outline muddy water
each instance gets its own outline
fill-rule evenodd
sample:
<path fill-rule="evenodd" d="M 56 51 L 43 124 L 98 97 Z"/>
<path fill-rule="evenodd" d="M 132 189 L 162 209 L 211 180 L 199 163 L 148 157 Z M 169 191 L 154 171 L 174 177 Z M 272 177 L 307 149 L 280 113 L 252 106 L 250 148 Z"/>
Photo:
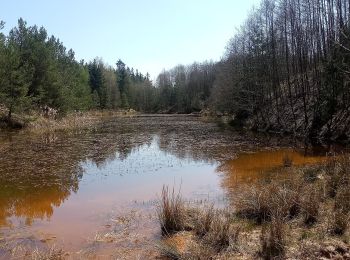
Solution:
<path fill-rule="evenodd" d="M 225 200 L 224 194 L 241 182 L 247 182 L 261 178 L 264 170 L 282 166 L 284 158 L 288 157 L 296 164 L 316 163 L 325 159 L 325 152 L 317 153 L 290 148 L 290 143 L 285 140 L 263 138 L 220 129 L 214 122 L 205 122 L 198 118 L 179 116 L 141 116 L 130 118 L 109 118 L 91 128 L 70 133 L 60 133 L 39 135 L 14 132 L 0 133 L 0 256 L 9 257 L 10 249 L 20 245 L 28 248 L 45 247 L 55 244 L 66 251 L 97 256 L 125 254 L 140 248 L 152 248 L 159 237 L 159 230 L 154 216 L 155 204 L 163 185 L 176 186 L 186 199 L 199 202 L 208 201 L 220 204 Z"/>

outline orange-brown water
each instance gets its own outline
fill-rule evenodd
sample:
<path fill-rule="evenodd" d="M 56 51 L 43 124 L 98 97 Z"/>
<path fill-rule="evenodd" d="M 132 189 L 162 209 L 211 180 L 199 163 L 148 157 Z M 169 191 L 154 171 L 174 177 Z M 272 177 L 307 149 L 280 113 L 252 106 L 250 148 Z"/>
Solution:
<path fill-rule="evenodd" d="M 307 151 L 299 149 L 285 148 L 281 148 L 276 150 L 265 150 L 249 153 L 239 154 L 237 158 L 223 162 L 217 169 L 218 172 L 224 173 L 222 185 L 229 188 L 233 188 L 242 183 L 250 183 L 259 180 L 269 174 L 269 171 L 285 167 L 296 166 L 300 166 L 310 164 L 315 164 L 325 162 L 329 156 L 325 153 L 317 155 L 311 154 Z"/>
<path fill-rule="evenodd" d="M 325 158 L 325 153 L 317 154 L 288 148 L 279 148 L 280 140 L 265 140 L 228 131 L 222 131 L 214 123 L 202 122 L 199 118 L 180 117 L 156 117 L 110 118 L 92 128 L 71 133 L 42 134 L 38 135 L 13 132 L 0 134 L 0 257 L 8 258 L 11 254 L 8 249 L 19 245 L 29 248 L 46 247 L 54 244 L 73 254 L 100 256 L 126 254 L 131 251 L 146 255 L 152 250 L 160 235 L 155 215 L 155 205 L 163 185 L 176 186 L 187 199 L 198 201 L 210 201 L 221 204 L 228 189 L 242 182 L 249 182 L 263 177 L 263 171 L 283 166 L 283 159 L 288 158 L 296 165 L 322 162 Z M 266 150 L 272 143 L 275 149 Z"/>

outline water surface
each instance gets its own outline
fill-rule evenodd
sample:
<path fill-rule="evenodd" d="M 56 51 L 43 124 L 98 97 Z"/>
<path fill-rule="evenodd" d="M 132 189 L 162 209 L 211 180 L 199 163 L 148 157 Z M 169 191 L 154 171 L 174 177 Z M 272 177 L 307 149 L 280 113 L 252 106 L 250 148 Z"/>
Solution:
<path fill-rule="evenodd" d="M 205 122 L 199 118 L 180 116 L 143 116 L 128 118 L 109 118 L 91 128 L 68 133 L 52 133 L 39 135 L 13 132 L 0 134 L 0 236 L 7 241 L 18 241 L 35 246 L 51 243 L 57 244 L 66 250 L 77 251 L 86 246 L 99 240 L 99 232 L 116 231 L 118 223 L 130 223 L 120 216 L 140 213 L 141 217 L 150 216 L 134 226 L 140 236 L 134 241 L 158 239 L 159 233 L 154 216 L 155 202 L 158 198 L 163 185 L 176 186 L 186 199 L 194 201 L 209 201 L 220 204 L 225 200 L 225 193 L 230 192 L 233 187 L 241 182 L 248 182 L 261 178 L 264 170 L 282 166 L 284 157 L 288 155 L 296 165 L 319 162 L 325 159 L 324 153 L 311 153 L 289 147 L 290 143 L 276 139 L 262 138 L 220 129 L 214 122 Z M 123 236 L 120 241 L 128 240 Z"/>

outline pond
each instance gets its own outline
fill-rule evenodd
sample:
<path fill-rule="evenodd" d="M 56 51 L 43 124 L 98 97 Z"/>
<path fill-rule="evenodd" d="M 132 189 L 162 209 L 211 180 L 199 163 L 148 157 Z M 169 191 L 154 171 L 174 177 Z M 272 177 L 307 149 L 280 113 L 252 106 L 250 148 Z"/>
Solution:
<path fill-rule="evenodd" d="M 325 153 L 335 148 L 329 147 L 324 150 L 295 149 L 286 138 L 274 138 L 258 136 L 248 133 L 241 133 L 219 128 L 216 123 L 192 116 L 141 116 L 107 118 L 88 129 L 82 129 L 71 132 L 61 132 L 42 134 L 31 134 L 23 132 L 0 132 L 0 257 L 9 257 L 9 248 L 20 248 L 24 250 L 49 247 L 54 245 L 71 253 L 92 256 L 107 256 L 125 254 L 132 259 L 136 251 L 138 255 L 157 254 L 151 252 L 160 236 L 155 213 L 156 204 L 163 186 L 175 187 L 187 200 L 198 203 L 207 202 L 219 205 L 226 204 L 227 194 L 242 182 L 248 183 L 263 177 L 262 171 L 283 166 L 283 158 L 290 158 L 293 163 L 299 165 L 319 162 L 325 160 Z"/>

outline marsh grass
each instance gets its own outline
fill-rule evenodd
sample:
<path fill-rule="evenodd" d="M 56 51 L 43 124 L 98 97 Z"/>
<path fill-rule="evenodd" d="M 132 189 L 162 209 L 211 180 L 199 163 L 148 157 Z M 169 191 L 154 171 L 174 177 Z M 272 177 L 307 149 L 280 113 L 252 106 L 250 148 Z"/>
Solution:
<path fill-rule="evenodd" d="M 281 216 L 277 217 L 277 216 L 272 219 L 270 223 L 262 227 L 260 242 L 261 244 L 261 250 L 260 255 L 265 259 L 283 259 L 286 251 L 286 244 L 287 246 L 286 240 L 287 234 L 285 220 Z"/>
<path fill-rule="evenodd" d="M 349 218 L 349 214 L 345 213 L 340 210 L 336 210 L 334 213 L 331 224 L 331 229 L 330 231 L 332 235 L 340 236 L 344 235 L 348 228 L 350 219 Z"/>
<path fill-rule="evenodd" d="M 206 243 L 217 252 L 228 250 L 226 249 L 236 250 L 238 246 L 239 239 L 241 228 L 235 225 L 229 215 L 224 211 L 217 211 L 214 215 L 208 232 L 204 237 L 205 244 Z"/>
<path fill-rule="evenodd" d="M 349 225 L 350 217 L 350 189 L 349 185 L 344 185 L 340 187 L 339 187 L 337 191 L 337 193 L 334 200 L 334 214 L 332 222 L 331 229 L 332 234 L 341 236 L 345 234 L 348 229 Z"/>
<path fill-rule="evenodd" d="M 349 155 L 345 155 L 335 158 L 330 159 L 324 168 L 327 184 L 328 191 L 328 195 L 333 198 L 337 195 L 338 188 L 345 187 L 350 187 L 350 160 Z"/>
<path fill-rule="evenodd" d="M 245 187 L 234 202 L 234 207 L 238 216 L 248 219 L 253 219 L 259 224 L 269 221 L 277 214 L 281 214 L 285 217 L 293 218 L 299 214 L 300 210 L 301 192 L 302 186 L 298 178 L 289 178 L 291 179 L 278 180 L 265 183 L 261 183 L 247 187 Z"/>
<path fill-rule="evenodd" d="M 322 256 L 323 245 L 329 241 L 332 241 L 329 247 L 329 255 L 340 257 L 344 255 L 337 252 L 338 245 L 344 245 L 349 230 L 350 212 L 350 156 L 342 156 L 338 158 L 333 158 L 324 164 L 316 167 L 291 167 L 285 170 L 287 174 L 278 174 L 267 180 L 243 186 L 235 193 L 232 208 L 216 209 L 212 206 L 190 208 L 173 192 L 163 188 L 162 205 L 165 210 L 171 231 L 186 229 L 194 234 L 193 245 L 187 252 L 182 252 L 171 259 L 202 259 L 200 255 L 206 255 L 208 259 L 235 259 L 243 256 L 247 258 L 280 259 L 290 258 L 297 259 L 306 255 L 311 259 Z M 306 246 L 301 251 L 295 250 L 301 242 Z M 350 252 L 350 246 L 345 244 L 346 252 Z M 306 252 L 308 248 L 313 248 L 311 252 Z M 168 251 L 172 252 L 174 248 L 170 247 Z M 175 223 L 174 219 L 180 219 Z M 181 210 L 170 210 L 179 208 Z M 165 225 L 161 221 L 161 226 Z"/>
<path fill-rule="evenodd" d="M 191 215 L 192 223 L 192 227 L 198 237 L 204 237 L 211 229 L 213 221 L 216 216 L 215 211 L 213 205 L 210 205 L 209 207 L 196 210 L 195 209 Z"/>
<path fill-rule="evenodd" d="M 301 211 L 303 215 L 304 223 L 309 226 L 311 226 L 315 224 L 318 220 L 319 213 L 322 197 L 320 189 L 315 185 L 307 185 L 304 189 L 301 197 L 300 204 Z"/>
<path fill-rule="evenodd" d="M 162 235 L 168 236 L 177 232 L 185 230 L 186 226 L 186 210 L 184 202 L 180 194 L 180 190 L 177 194 L 174 188 L 170 191 L 168 186 L 163 186 L 160 203 L 157 209 L 157 213 L 160 224 L 161 225 Z"/>
<path fill-rule="evenodd" d="M 49 132 L 60 131 L 64 131 L 90 127 L 95 123 L 99 121 L 99 118 L 92 115 L 88 113 L 72 113 L 61 118 L 55 119 L 46 118 L 41 116 L 37 116 L 30 121 L 27 125 L 26 130 L 30 132 L 38 133 Z"/>
<path fill-rule="evenodd" d="M 38 133 L 60 131 L 65 131 L 77 129 L 82 128 L 87 128 L 92 126 L 97 123 L 104 118 L 113 117 L 129 117 L 137 115 L 136 111 L 131 109 L 127 110 L 93 110 L 82 112 L 73 112 L 66 114 L 62 115 L 58 115 L 54 117 L 48 117 L 44 116 L 37 111 L 31 111 L 27 114 L 14 114 L 11 122 L 7 122 L 6 114 L 2 113 L 0 108 L 0 128 L 22 128 L 26 130 L 26 131 Z"/>

